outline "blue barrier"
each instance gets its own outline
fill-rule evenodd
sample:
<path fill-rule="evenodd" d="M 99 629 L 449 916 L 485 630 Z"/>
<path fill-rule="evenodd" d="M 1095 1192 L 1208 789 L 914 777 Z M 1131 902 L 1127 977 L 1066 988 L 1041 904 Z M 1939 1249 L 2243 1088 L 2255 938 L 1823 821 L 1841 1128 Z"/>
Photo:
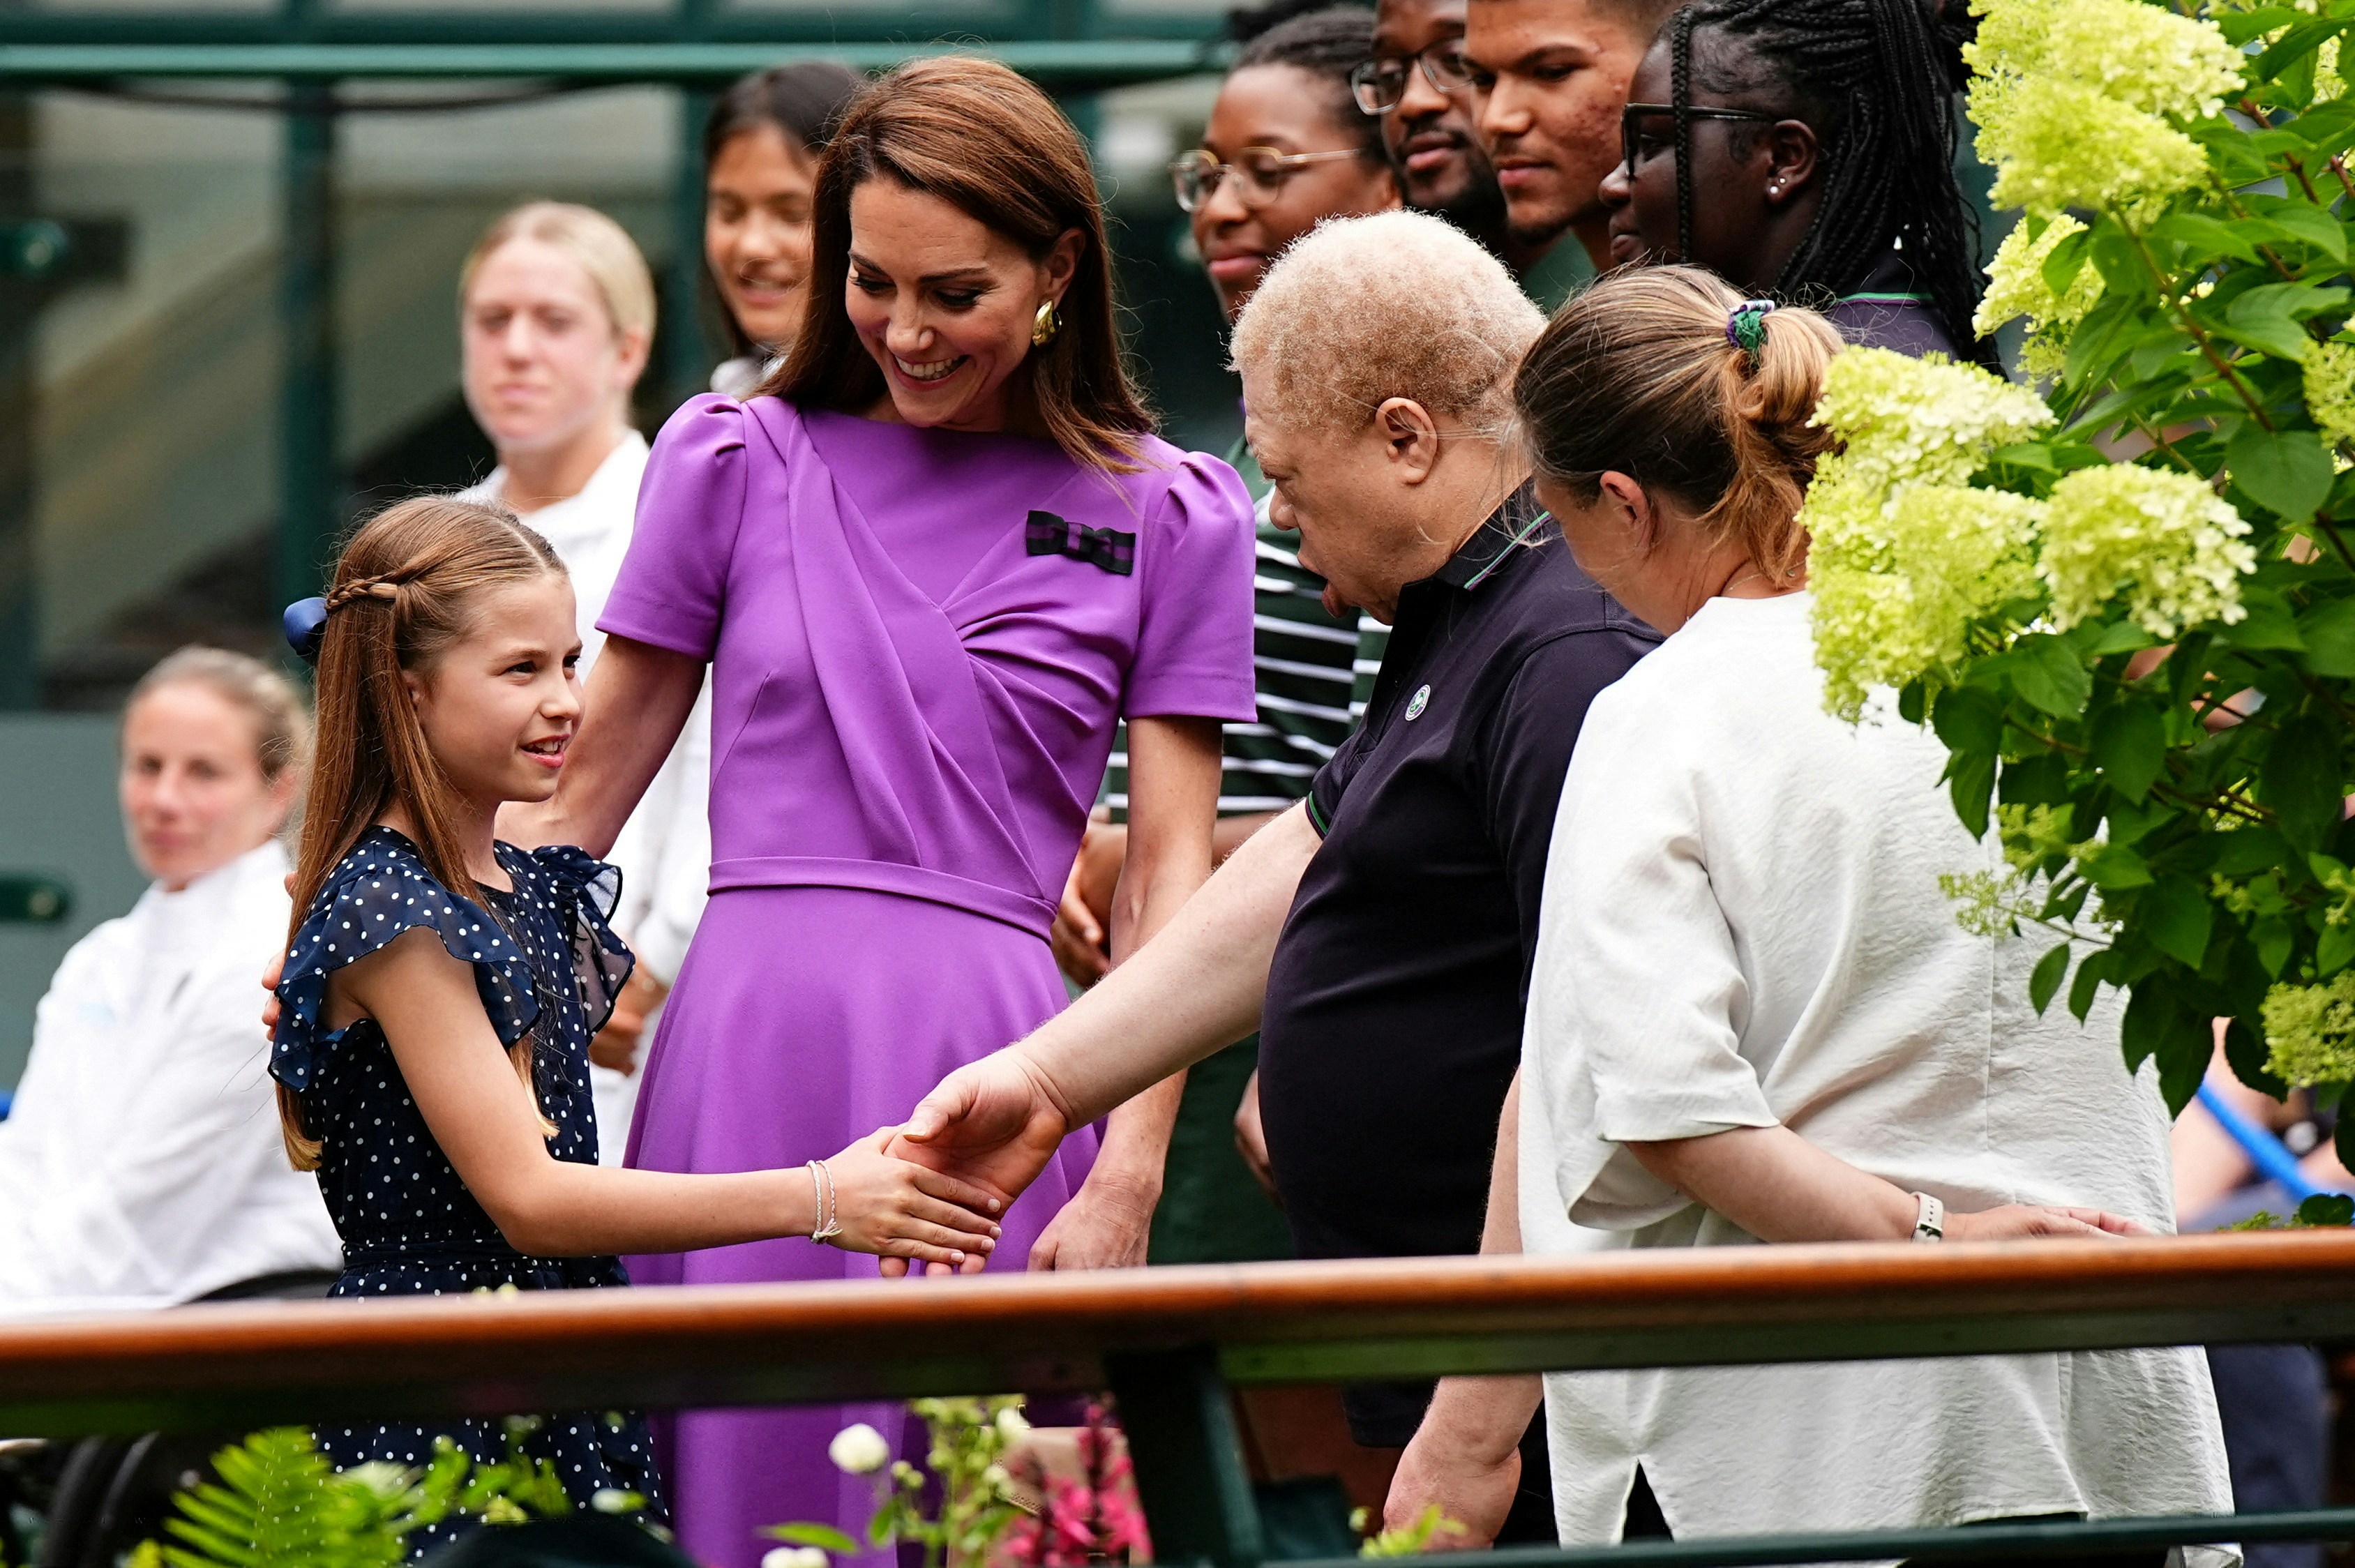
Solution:
<path fill-rule="evenodd" d="M 2273 1132 L 2251 1123 L 2204 1082 L 2197 1093 L 2200 1102 L 2250 1157 L 2261 1175 L 2280 1186 L 2297 1202 L 2328 1190 L 2314 1183 L 2303 1172 L 2296 1157 Z"/>

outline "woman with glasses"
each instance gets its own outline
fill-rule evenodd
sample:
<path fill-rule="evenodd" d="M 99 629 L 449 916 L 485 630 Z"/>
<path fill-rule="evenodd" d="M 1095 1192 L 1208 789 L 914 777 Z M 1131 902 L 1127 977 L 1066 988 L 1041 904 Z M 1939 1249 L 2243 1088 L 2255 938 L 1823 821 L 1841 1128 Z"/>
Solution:
<path fill-rule="evenodd" d="M 1230 321 L 1238 315 L 1269 266 L 1285 248 L 1325 219 L 1384 211 L 1401 204 L 1376 116 L 1362 111 L 1351 90 L 1351 73 L 1371 55 L 1374 16 L 1369 9 L 1347 5 L 1296 16 L 1248 41 L 1222 85 L 1199 147 L 1171 165 L 1178 201 L 1191 219 L 1192 239 Z"/>
<path fill-rule="evenodd" d="M 1981 293 L 1975 214 L 1955 184 L 1954 93 L 1964 75 L 1958 49 L 1969 19 L 1959 4 L 1933 8 L 1923 0 L 1703 0 L 1674 14 L 1636 72 L 1623 119 L 1623 165 L 1603 182 L 1614 263 L 1690 261 L 1714 271 L 1748 294 L 1774 296 L 1817 307 L 1849 341 L 1916 354 L 1936 351 L 1996 366 L 1992 345 L 1978 345 L 1970 324 Z"/>

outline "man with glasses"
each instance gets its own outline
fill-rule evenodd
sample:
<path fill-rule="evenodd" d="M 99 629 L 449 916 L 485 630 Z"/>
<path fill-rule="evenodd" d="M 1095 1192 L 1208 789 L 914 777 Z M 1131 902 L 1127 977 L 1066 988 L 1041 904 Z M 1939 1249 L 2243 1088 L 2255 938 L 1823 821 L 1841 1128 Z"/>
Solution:
<path fill-rule="evenodd" d="M 1479 143 L 1472 100 L 1472 78 L 1463 52 L 1467 0 L 1382 0 L 1377 10 L 1373 54 L 1349 79 L 1359 108 L 1380 120 L 1383 139 L 1407 206 L 1443 217 L 1502 258 L 1533 299 L 1549 312 L 1593 276 L 1593 267 L 1578 246 L 1518 240 L 1508 224 L 1505 197 Z"/>
<path fill-rule="evenodd" d="M 1599 193 L 1604 179 L 1621 161 L 1620 115 L 1635 71 L 1662 21 L 1676 8 L 1675 0 L 1468 0 L 1463 51 L 1478 133 L 1504 197 L 1508 231 L 1518 244 L 1550 245 L 1570 235 L 1597 270 L 1610 267 L 1608 213 Z"/>

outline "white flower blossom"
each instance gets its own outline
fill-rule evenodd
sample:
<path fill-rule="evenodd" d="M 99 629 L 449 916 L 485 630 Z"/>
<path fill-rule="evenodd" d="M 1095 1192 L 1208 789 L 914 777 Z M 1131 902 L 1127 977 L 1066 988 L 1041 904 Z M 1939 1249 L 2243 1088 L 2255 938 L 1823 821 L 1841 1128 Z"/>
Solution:
<path fill-rule="evenodd" d="M 830 1443 L 827 1450 L 829 1458 L 840 1470 L 851 1475 L 869 1475 L 880 1470 L 891 1458 L 890 1445 L 875 1428 L 864 1422 L 842 1429 Z M 795 1563 L 792 1568 L 815 1568 L 805 1563 Z"/>

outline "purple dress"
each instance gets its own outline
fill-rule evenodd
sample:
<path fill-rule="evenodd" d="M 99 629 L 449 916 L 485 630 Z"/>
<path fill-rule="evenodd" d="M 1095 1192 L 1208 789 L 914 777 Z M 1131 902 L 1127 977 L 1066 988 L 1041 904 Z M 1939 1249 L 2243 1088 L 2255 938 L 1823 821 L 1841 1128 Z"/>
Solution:
<path fill-rule="evenodd" d="M 1065 1005 L 1046 935 L 1121 717 L 1252 718 L 1252 507 L 1239 478 L 1218 460 L 1147 441 L 1147 471 L 1108 480 L 1040 439 L 929 431 L 756 399 L 745 404 L 707 395 L 676 413 L 653 448 L 628 557 L 599 624 L 604 631 L 713 661 L 712 893 L 646 1061 L 628 1163 L 642 1169 L 730 1171 L 796 1166 L 897 1121 L 946 1072 L 1025 1034 Z M 811 1520 L 861 1532 L 875 1504 L 872 1482 L 836 1473 L 824 1450 L 837 1430 L 855 1419 L 898 1435 L 898 1411 L 887 1405 L 686 1413 L 664 1424 L 674 1506 L 687 1551 L 719 1568 L 752 1568 L 763 1524 Z M 641 1285 L 873 1277 L 873 1259 L 789 1240 L 629 1260 Z M 1086 1176 L 1096 1138 L 1082 1131 L 1008 1212 L 992 1268 L 1021 1270 L 1032 1242 Z"/>

